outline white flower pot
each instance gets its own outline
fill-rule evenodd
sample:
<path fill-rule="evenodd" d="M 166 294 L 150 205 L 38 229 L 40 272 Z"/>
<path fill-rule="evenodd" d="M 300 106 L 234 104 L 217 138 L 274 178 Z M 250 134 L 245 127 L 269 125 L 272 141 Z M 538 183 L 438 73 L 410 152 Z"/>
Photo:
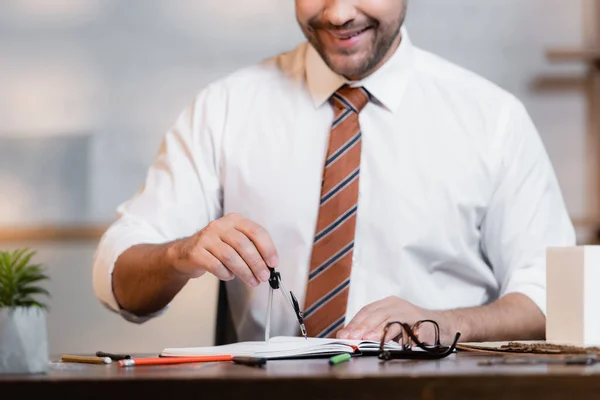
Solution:
<path fill-rule="evenodd" d="M 43 310 L 36 308 L 24 308 L 20 307 L 12 309 L 0 309 L 0 374 L 35 374 L 47 372 L 49 363 L 46 323 L 46 316 Z"/>

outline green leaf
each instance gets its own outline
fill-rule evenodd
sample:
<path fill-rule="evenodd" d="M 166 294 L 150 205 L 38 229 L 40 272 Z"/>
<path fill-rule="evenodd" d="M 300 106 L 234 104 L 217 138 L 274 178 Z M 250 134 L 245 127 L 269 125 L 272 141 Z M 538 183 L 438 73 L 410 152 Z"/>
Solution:
<path fill-rule="evenodd" d="M 49 276 L 46 275 L 44 267 L 40 264 L 31 263 L 36 252 L 26 247 L 10 251 L 0 251 L 0 308 L 31 307 L 47 309 L 47 306 L 36 297 L 43 296 L 49 297 L 50 293 L 46 289 L 41 286 L 41 282 L 49 280 Z"/>
<path fill-rule="evenodd" d="M 29 250 L 28 248 L 24 248 L 13 251 L 11 258 L 11 265 L 13 269 L 13 270 L 17 270 L 18 265 Z"/>
<path fill-rule="evenodd" d="M 31 259 L 35 254 L 33 250 L 28 252 L 21 252 L 18 257 L 15 261 L 16 265 L 15 269 L 18 273 L 24 269 L 26 267 L 28 267 Z"/>
<path fill-rule="evenodd" d="M 26 286 L 24 285 L 29 285 L 38 282 L 43 281 L 49 279 L 44 275 L 38 275 L 34 276 L 30 276 L 24 277 L 18 280 L 15 284 L 15 288 L 20 288 Z"/>
<path fill-rule="evenodd" d="M 45 289 L 40 287 L 22 287 L 21 289 L 20 287 L 16 297 L 21 299 L 25 299 L 32 295 L 36 294 L 40 294 L 44 295 L 49 296 L 49 292 Z"/>
<path fill-rule="evenodd" d="M 44 309 L 44 310 L 48 309 L 47 305 L 43 303 L 33 300 L 23 300 L 25 301 L 20 301 L 16 303 L 15 303 L 14 307 L 18 307 L 37 308 Z"/>

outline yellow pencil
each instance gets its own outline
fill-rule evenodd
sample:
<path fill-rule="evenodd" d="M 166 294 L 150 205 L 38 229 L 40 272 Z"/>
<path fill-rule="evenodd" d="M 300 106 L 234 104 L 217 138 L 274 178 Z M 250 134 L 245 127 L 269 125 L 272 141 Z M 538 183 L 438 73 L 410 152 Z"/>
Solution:
<path fill-rule="evenodd" d="M 112 362 L 111 358 L 107 357 L 82 356 L 72 355 L 61 355 L 61 361 L 66 362 L 86 363 L 97 364 L 109 364 Z"/>

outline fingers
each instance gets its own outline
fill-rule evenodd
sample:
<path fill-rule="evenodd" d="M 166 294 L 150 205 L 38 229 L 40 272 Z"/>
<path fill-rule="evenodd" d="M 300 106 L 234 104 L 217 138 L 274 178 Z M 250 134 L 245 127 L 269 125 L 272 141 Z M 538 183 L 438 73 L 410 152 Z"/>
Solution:
<path fill-rule="evenodd" d="M 380 312 L 370 317 L 364 321 L 362 325 L 363 329 L 361 333 L 361 339 L 380 341 L 383 334 L 383 331 L 389 319 L 388 315 Z"/>
<path fill-rule="evenodd" d="M 380 341 L 384 333 L 385 327 L 389 321 L 399 321 L 409 323 L 409 324 L 421 319 L 419 309 L 413 305 L 399 298 L 390 296 L 370 304 L 362 308 L 350 322 L 343 329 L 338 332 L 337 337 L 344 339 L 352 339 L 356 340 L 361 339 Z M 393 324 L 388 330 L 384 339 L 388 341 L 397 337 L 403 332 L 403 328 L 398 324 Z"/>
<path fill-rule="evenodd" d="M 245 218 L 234 215 L 231 218 L 233 219 L 235 228 L 251 240 L 254 245 L 267 265 L 272 268 L 276 268 L 278 264 L 278 255 L 274 244 L 269 234 L 263 227 L 256 223 Z"/>
<path fill-rule="evenodd" d="M 389 316 L 384 310 L 380 309 L 373 312 L 365 318 L 359 323 L 350 325 L 349 339 L 357 339 L 380 340 L 384 325 L 387 321 Z"/>
<path fill-rule="evenodd" d="M 429 323 L 420 327 L 410 326 L 413 335 L 422 343 L 426 345 L 435 344 L 435 332 L 433 328 Z M 398 324 L 392 324 L 386 333 L 385 340 L 386 342 L 392 340 L 401 339 L 400 334 L 405 336 L 404 340 L 407 342 L 411 341 L 412 339 L 404 329 Z M 370 340 L 376 340 L 380 341 L 388 321 L 387 321 L 365 335 L 363 339 Z"/>
<path fill-rule="evenodd" d="M 336 334 L 339 339 L 360 339 L 373 328 L 381 323 L 381 320 L 374 322 L 378 319 L 382 318 L 378 312 L 380 301 L 378 301 L 362 308 L 348 324 Z"/>
<path fill-rule="evenodd" d="M 363 339 L 368 340 L 381 341 L 385 328 L 389 321 L 387 318 L 386 320 L 370 331 L 363 336 Z M 387 342 L 394 339 L 399 336 L 402 332 L 402 327 L 398 324 L 392 324 L 385 333 L 385 337 L 384 341 Z"/>
<path fill-rule="evenodd" d="M 254 275 L 252 271 L 236 250 L 226 243 L 220 240 L 216 240 L 204 248 L 209 252 L 232 273 L 246 283 L 254 287 L 260 284 Z"/>
<path fill-rule="evenodd" d="M 222 236 L 222 240 L 237 252 L 241 257 L 244 262 L 251 270 L 255 278 L 263 282 L 269 281 L 270 273 L 266 264 L 258 250 L 251 240 L 241 232 L 235 229 L 231 229 Z"/>
<path fill-rule="evenodd" d="M 257 286 L 260 281 L 265 282 L 269 280 L 271 273 L 267 267 L 275 268 L 278 263 L 278 256 L 274 244 L 266 230 L 256 223 L 236 214 L 230 214 L 211 222 L 202 230 L 193 236 L 182 241 L 175 253 L 175 267 L 189 276 L 199 276 L 203 271 L 207 271 L 224 280 L 231 279 L 231 274 L 237 276 L 246 283 L 252 286 Z"/>
<path fill-rule="evenodd" d="M 203 265 L 206 271 L 216 276 L 218 279 L 226 281 L 233 279 L 235 275 L 221 263 L 221 261 L 207 250 L 201 247 L 195 256 L 197 264 Z"/>
<path fill-rule="evenodd" d="M 433 325 L 429 323 L 425 323 L 416 327 L 413 331 L 415 335 L 421 342 L 425 344 L 430 345 L 436 344 L 436 331 Z"/>
<path fill-rule="evenodd" d="M 420 327 L 409 326 L 414 336 L 421 342 L 427 345 L 436 343 L 435 338 L 435 331 L 431 325 L 427 324 L 427 325 Z M 385 334 L 384 342 L 387 342 L 393 340 L 401 340 L 401 335 L 405 335 L 404 339 L 406 342 L 413 340 L 399 323 L 395 323 L 390 325 Z M 367 340 L 381 341 L 386 326 L 391 320 L 388 318 L 378 326 L 370 331 L 363 335 L 362 339 Z"/>

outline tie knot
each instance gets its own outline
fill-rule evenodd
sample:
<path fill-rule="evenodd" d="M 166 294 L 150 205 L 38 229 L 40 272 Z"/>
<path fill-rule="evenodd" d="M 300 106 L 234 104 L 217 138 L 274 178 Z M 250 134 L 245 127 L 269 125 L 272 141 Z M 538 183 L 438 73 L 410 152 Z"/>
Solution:
<path fill-rule="evenodd" d="M 370 96 L 366 89 L 362 87 L 358 87 L 354 88 L 347 85 L 344 85 L 333 94 L 331 99 L 333 104 L 336 104 L 346 109 L 351 109 L 355 112 L 358 113 L 365 107 L 369 100 Z"/>

